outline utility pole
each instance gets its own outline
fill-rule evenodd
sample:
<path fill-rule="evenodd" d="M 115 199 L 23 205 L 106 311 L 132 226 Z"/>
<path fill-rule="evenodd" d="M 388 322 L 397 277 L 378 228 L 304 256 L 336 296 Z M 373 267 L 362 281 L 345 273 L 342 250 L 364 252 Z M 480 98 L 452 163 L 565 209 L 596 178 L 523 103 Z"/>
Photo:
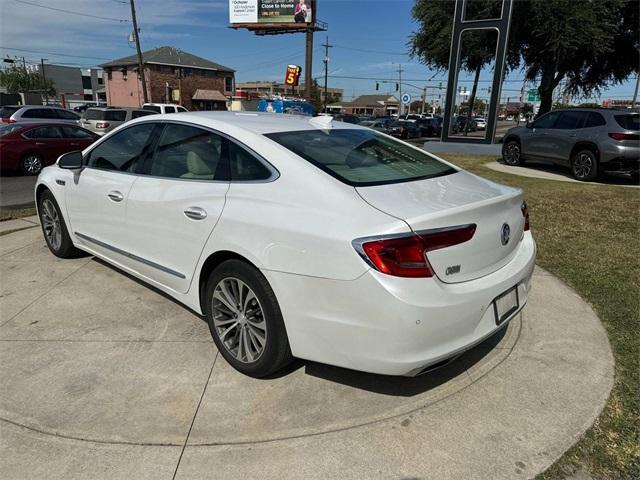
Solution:
<path fill-rule="evenodd" d="M 400 119 L 402 115 L 404 108 L 403 110 L 402 93 L 402 67 L 400 63 L 398 67 L 399 81 L 399 97 L 400 95 L 399 111 L 398 109 L 399 114 L 398 119 Z"/>
<path fill-rule="evenodd" d="M 137 52 L 139 73 L 142 84 L 143 95 L 144 103 L 148 103 L 148 97 L 147 88 L 144 71 L 143 60 L 140 44 L 139 37 L 139 31 L 137 26 L 136 13 L 135 9 L 134 0 L 130 0 L 131 11 L 133 30 Z"/>
<path fill-rule="evenodd" d="M 634 95 L 632 102 L 632 108 L 635 108 L 636 106 L 637 101 L 638 93 L 640 82 L 640 73 L 639 73 L 636 78 L 636 83 Z"/>
<path fill-rule="evenodd" d="M 324 91 L 323 108 L 323 112 L 326 113 L 327 107 L 327 100 L 328 78 L 328 70 L 329 58 L 328 54 L 329 48 L 333 48 L 331 44 L 330 46 L 327 35 L 326 42 L 322 45 L 325 47 L 324 66 L 325 71 L 324 72 Z"/>
<path fill-rule="evenodd" d="M 41 58 L 41 68 L 42 84 L 42 88 L 44 93 L 45 99 L 45 104 L 48 104 L 48 94 L 46 90 L 46 79 L 44 67 L 44 58 Z"/>
<path fill-rule="evenodd" d="M 425 85 L 423 92 L 422 109 L 421 113 L 424 114 L 426 101 L 427 93 L 427 88 Z"/>

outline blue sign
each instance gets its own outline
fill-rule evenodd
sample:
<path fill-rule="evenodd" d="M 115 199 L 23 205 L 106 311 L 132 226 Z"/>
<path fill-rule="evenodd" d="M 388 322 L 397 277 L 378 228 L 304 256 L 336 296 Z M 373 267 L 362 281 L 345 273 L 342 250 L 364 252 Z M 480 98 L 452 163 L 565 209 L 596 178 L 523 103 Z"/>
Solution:
<path fill-rule="evenodd" d="M 401 100 L 404 105 L 406 105 L 410 104 L 411 100 L 411 96 L 408 94 L 403 94 Z"/>

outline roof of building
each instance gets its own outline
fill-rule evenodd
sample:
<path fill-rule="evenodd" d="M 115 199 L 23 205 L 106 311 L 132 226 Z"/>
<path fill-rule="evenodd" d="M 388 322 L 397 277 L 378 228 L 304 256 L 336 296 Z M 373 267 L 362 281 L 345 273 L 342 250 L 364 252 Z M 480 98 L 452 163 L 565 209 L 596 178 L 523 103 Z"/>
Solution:
<path fill-rule="evenodd" d="M 234 72 L 235 70 L 181 50 L 175 47 L 165 46 L 146 51 L 142 53 L 143 63 L 187 67 L 221 71 Z M 125 66 L 138 64 L 137 55 L 131 55 L 100 65 L 102 68 Z"/>
<path fill-rule="evenodd" d="M 194 100 L 198 100 L 221 101 L 226 101 L 227 99 L 221 92 L 217 90 L 213 90 L 197 89 L 192 98 Z"/>

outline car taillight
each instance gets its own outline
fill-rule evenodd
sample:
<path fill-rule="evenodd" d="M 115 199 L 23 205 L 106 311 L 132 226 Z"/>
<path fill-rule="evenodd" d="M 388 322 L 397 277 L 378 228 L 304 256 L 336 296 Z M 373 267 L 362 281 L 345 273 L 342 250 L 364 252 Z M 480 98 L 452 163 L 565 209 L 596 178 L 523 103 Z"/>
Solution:
<path fill-rule="evenodd" d="M 529 216 L 529 212 L 527 203 L 523 201 L 521 208 L 522 214 L 525 220 L 524 227 L 524 231 L 526 231 L 530 230 Z"/>
<path fill-rule="evenodd" d="M 624 140 L 640 140 L 640 134 L 617 133 L 609 133 L 609 136 L 615 140 L 619 141 Z"/>
<path fill-rule="evenodd" d="M 471 239 L 475 233 L 476 229 L 475 223 L 466 225 L 430 230 L 414 234 L 386 237 L 359 239 L 352 243 L 362 258 L 379 271 L 389 275 L 401 277 L 418 277 L 427 278 L 435 275 L 427 257 L 427 252 L 463 243 Z"/>
<path fill-rule="evenodd" d="M 107 128 L 109 127 L 109 123 L 107 122 L 97 122 L 96 124 L 96 128 Z"/>
<path fill-rule="evenodd" d="M 14 123 L 17 121 L 9 117 L 5 117 L 1 119 L 2 123 Z"/>

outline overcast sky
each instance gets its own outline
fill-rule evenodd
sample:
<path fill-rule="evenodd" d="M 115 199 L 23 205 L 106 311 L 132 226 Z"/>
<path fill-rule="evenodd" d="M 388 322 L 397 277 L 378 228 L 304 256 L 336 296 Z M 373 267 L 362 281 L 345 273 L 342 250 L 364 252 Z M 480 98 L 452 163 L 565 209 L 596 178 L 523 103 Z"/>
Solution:
<path fill-rule="evenodd" d="M 321 45 L 327 36 L 334 46 L 329 53 L 329 86 L 344 88 L 346 97 L 368 93 L 395 93 L 395 83 L 381 83 L 379 92 L 375 91 L 376 80 L 351 79 L 337 77 L 367 77 L 381 80 L 398 78 L 398 64 L 402 64 L 404 80 L 419 87 L 446 82 L 446 73 L 431 71 L 409 57 L 407 45 L 409 35 L 417 27 L 410 15 L 412 0 L 318 0 L 318 18 L 328 23 L 329 31 L 315 35 L 314 62 L 314 76 L 322 77 L 324 52 Z M 129 2 L 124 0 L 0 0 L 0 54 L 4 57 L 26 57 L 27 62 L 38 63 L 45 57 L 49 62 L 87 67 L 135 53 L 127 40 L 131 31 Z M 237 81 L 264 80 L 282 81 L 286 65 L 290 63 L 304 65 L 305 34 L 259 37 L 247 31 L 228 29 L 229 11 L 228 0 L 136 0 L 143 51 L 164 45 L 173 46 L 235 69 Z M 517 97 L 522 86 L 522 72 L 513 72 L 503 87 L 503 99 Z M 631 98 L 636 80 L 604 91 L 601 98 Z M 481 88 L 486 88 L 491 73 L 487 71 L 481 75 Z M 421 91 L 412 87 L 404 88 L 417 98 Z M 74 15 L 71 11 L 94 16 Z M 487 96 L 486 90 L 481 90 L 480 95 Z"/>

